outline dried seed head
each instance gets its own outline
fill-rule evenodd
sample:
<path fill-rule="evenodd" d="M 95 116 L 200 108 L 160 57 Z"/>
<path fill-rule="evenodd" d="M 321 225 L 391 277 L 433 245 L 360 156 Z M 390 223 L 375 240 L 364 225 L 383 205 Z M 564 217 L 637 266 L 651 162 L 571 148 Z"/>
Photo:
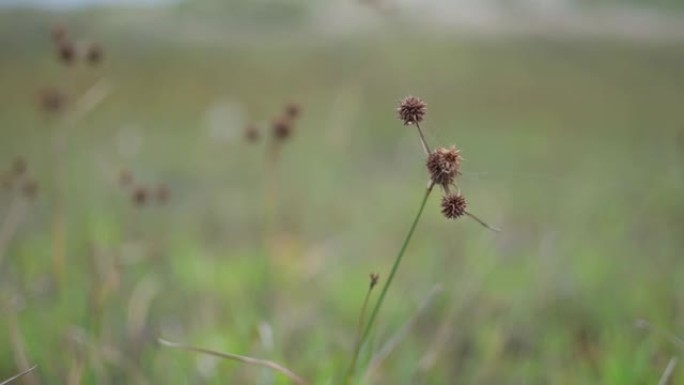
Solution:
<path fill-rule="evenodd" d="M 96 43 L 92 43 L 87 47 L 86 54 L 86 59 L 89 64 L 94 66 L 98 64 L 102 61 L 103 55 L 103 51 L 102 46 Z"/>
<path fill-rule="evenodd" d="M 167 186 L 163 184 L 162 184 L 157 187 L 156 194 L 156 199 L 158 203 L 163 204 L 167 202 L 169 198 L 169 190 Z"/>
<path fill-rule="evenodd" d="M 36 196 L 38 192 L 38 184 L 36 181 L 32 179 L 28 179 L 22 184 L 21 189 L 22 192 L 25 197 L 29 199 L 34 199 Z"/>
<path fill-rule="evenodd" d="M 39 97 L 39 103 L 42 110 L 48 113 L 56 113 L 61 112 L 65 105 L 67 101 L 67 97 L 60 89 L 56 88 L 45 88 L 40 92 Z"/>
<path fill-rule="evenodd" d="M 427 156 L 428 157 L 426 165 L 430 175 L 431 179 L 435 184 L 440 185 L 446 190 L 448 190 L 448 186 L 452 184 L 454 180 L 460 173 L 460 164 L 461 160 L 460 151 L 453 146 L 449 149 L 443 148 L 438 148 Z"/>
<path fill-rule="evenodd" d="M 448 194 L 443 196 L 441 204 L 442 208 L 442 213 L 446 218 L 451 219 L 455 219 L 460 217 L 464 215 L 466 211 L 467 204 L 465 199 L 462 195 L 458 194 Z"/>
<path fill-rule="evenodd" d="M 134 189 L 134 190 L 132 194 L 132 199 L 133 203 L 139 206 L 143 206 L 146 203 L 148 195 L 148 192 L 145 187 L 139 186 Z"/>
<path fill-rule="evenodd" d="M 65 25 L 60 23 L 59 24 L 55 24 L 52 28 L 51 33 L 53 41 L 54 42 L 58 44 L 64 41 L 68 36 L 68 31 Z"/>
<path fill-rule="evenodd" d="M 373 289 L 377 284 L 379 280 L 379 274 L 377 273 L 371 273 L 370 276 L 370 289 Z"/>
<path fill-rule="evenodd" d="M 253 143 L 257 142 L 258 141 L 260 137 L 260 133 L 258 127 L 252 124 L 248 124 L 250 125 L 245 126 L 244 133 L 245 138 L 248 142 Z"/>
<path fill-rule="evenodd" d="M 273 135 L 276 140 L 284 140 L 290 137 L 292 133 L 293 129 L 293 125 L 291 119 L 284 117 L 275 119 L 272 126 L 272 131 Z"/>
<path fill-rule="evenodd" d="M 28 166 L 27 162 L 23 157 L 19 156 L 14 159 L 12 166 L 12 170 L 15 176 L 22 176 L 26 171 Z"/>
<path fill-rule="evenodd" d="M 122 169 L 119 174 L 119 184 L 121 188 L 127 188 L 131 186 L 133 182 L 133 176 L 129 169 Z"/>
<path fill-rule="evenodd" d="M 285 111 L 285 113 L 288 118 L 293 119 L 298 118 L 301 112 L 301 108 L 299 104 L 292 102 L 291 102 L 286 106 Z"/>
<path fill-rule="evenodd" d="M 414 96 L 408 96 L 402 100 L 397 110 L 399 119 L 403 121 L 404 125 L 409 125 L 418 123 L 422 122 L 426 113 L 427 107 L 426 103 L 420 99 Z"/>
<path fill-rule="evenodd" d="M 58 56 L 61 62 L 67 65 L 71 65 L 75 61 L 76 55 L 76 49 L 75 45 L 71 42 L 66 40 L 63 40 L 58 43 Z"/>

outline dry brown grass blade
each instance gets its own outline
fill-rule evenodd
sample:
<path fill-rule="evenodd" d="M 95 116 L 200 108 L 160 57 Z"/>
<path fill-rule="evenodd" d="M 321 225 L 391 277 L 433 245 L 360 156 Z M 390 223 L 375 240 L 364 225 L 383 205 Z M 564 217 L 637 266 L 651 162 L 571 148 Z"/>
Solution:
<path fill-rule="evenodd" d="M 298 375 L 281 365 L 271 361 L 260 359 L 229 353 L 225 353 L 203 348 L 196 347 L 180 344 L 159 338 L 158 342 L 163 346 L 210 355 L 235 361 L 250 365 L 260 366 L 268 368 L 281 373 L 290 379 L 296 384 L 301 385 L 308 385 L 308 382 Z"/>
<path fill-rule="evenodd" d="M 17 367 L 21 370 L 30 370 L 29 361 L 25 343 L 18 322 L 16 313 L 11 312 L 8 318 L 8 320 L 12 350 Z M 28 377 L 24 384 L 33 385 L 37 384 L 36 378 Z"/>
<path fill-rule="evenodd" d="M 678 361 L 677 357 L 672 357 L 668 363 L 660 379 L 658 384 L 661 385 L 666 385 L 669 383 L 673 373 Z"/>
<path fill-rule="evenodd" d="M 30 368 L 12 377 L 7 379 L 0 383 L 0 385 L 5 385 L 10 383 L 15 380 L 20 378 L 21 377 L 37 368 L 37 365 L 35 365 Z"/>

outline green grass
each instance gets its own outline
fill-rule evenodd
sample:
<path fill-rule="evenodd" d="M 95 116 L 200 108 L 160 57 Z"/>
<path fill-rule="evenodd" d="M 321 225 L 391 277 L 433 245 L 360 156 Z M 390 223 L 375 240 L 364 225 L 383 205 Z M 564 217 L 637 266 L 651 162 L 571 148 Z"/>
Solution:
<path fill-rule="evenodd" d="M 684 44 L 640 45 L 617 41 L 487 40 L 405 34 L 293 42 L 280 40 L 204 45 L 171 44 L 94 30 L 107 49 L 103 68 L 70 75 L 52 60 L 49 41 L 36 38 L 44 31 L 25 27 L 28 33 L 13 35 L 13 47 L 0 57 L 0 165 L 8 168 L 15 156 L 23 155 L 40 184 L 39 199 L 31 205 L 0 266 L 0 379 L 18 372 L 18 349 L 11 337 L 19 330 L 29 364 L 39 364 L 32 376 L 42 383 L 63 383 L 82 366 L 84 383 L 218 384 L 233 383 L 286 384 L 285 378 L 256 368 L 156 346 L 157 337 L 213 349 L 278 361 L 319 385 L 341 377 L 351 359 L 358 313 L 372 270 L 386 277 L 428 181 L 420 145 L 413 129 L 402 126 L 393 113 L 396 102 L 408 93 L 422 96 L 430 105 L 424 128 L 431 146 L 456 144 L 464 154 L 462 189 L 473 212 L 504 231 L 495 235 L 470 220 L 448 221 L 439 214 L 439 195 L 432 196 L 378 318 L 372 345 L 378 348 L 410 318 L 436 283 L 445 288 L 379 370 L 375 383 L 562 384 L 655 384 L 671 356 L 682 353 L 664 339 L 633 327 L 642 318 L 681 336 L 684 299 L 681 295 L 684 195 Z M 64 159 L 67 233 L 65 283 L 58 291 L 52 265 L 52 214 L 55 201 L 51 139 L 56 127 L 36 111 L 33 95 L 46 84 L 73 85 L 82 89 L 99 75 L 105 75 L 112 92 L 97 109 L 75 124 Z M 240 140 L 241 118 L 266 123 L 291 99 L 303 104 L 303 118 L 280 163 L 275 236 L 265 248 L 265 145 L 250 146 Z M 136 209 L 116 184 L 120 168 L 130 168 L 145 184 L 167 183 L 172 191 L 169 205 Z M 226 115 L 223 135 L 212 134 L 208 121 Z M 0 194 L 0 219 L 8 209 L 10 193 Z M 272 331 L 272 345 L 261 340 L 259 326 Z M 371 352 L 360 355 L 364 366 Z M 676 369 L 673 384 L 683 378 Z"/>

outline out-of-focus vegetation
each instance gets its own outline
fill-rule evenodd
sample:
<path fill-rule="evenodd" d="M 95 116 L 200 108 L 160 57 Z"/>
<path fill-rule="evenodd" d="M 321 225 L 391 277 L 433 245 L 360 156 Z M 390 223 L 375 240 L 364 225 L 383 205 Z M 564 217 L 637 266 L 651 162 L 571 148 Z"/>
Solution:
<path fill-rule="evenodd" d="M 439 197 L 433 195 L 383 309 L 369 349 L 362 354 L 362 370 L 371 357 L 411 319 L 409 330 L 370 379 L 378 384 L 579 384 L 656 384 L 670 358 L 683 352 L 661 335 L 634 327 L 643 318 L 662 330 L 683 335 L 684 217 L 684 41 L 637 43 L 614 39 L 469 37 L 392 27 L 362 36 L 331 37 L 279 34 L 209 36 L 124 18 L 104 28 L 86 12 L 73 17 L 13 11 L 0 19 L 0 170 L 10 170 L 15 157 L 23 157 L 39 187 L 34 199 L 23 199 L 20 186 L 0 191 L 0 235 L 16 229 L 0 250 L 0 379 L 38 363 L 38 370 L 24 377 L 24 383 L 107 384 L 286 384 L 288 380 L 265 370 L 157 346 L 157 337 L 280 362 L 317 384 L 336 383 L 349 364 L 357 319 L 371 271 L 385 278 L 428 180 L 415 131 L 396 120 L 394 106 L 406 94 L 420 95 L 430 105 L 424 128 L 432 146 L 456 144 L 464 157 L 461 187 L 473 212 L 504 230 L 501 234 L 490 233 L 471 220 L 448 221 L 439 214 Z M 271 120 L 292 100 L 302 105 L 302 117 L 275 170 L 269 167 L 267 143 L 249 144 L 241 136 L 246 123 L 258 123 L 267 135 Z M 48 31 L 59 20 L 76 35 L 102 43 L 105 51 L 101 65 L 64 67 L 56 60 Z M 84 114 L 46 115 L 36 106 L 37 94 L 47 86 L 64 88 Z M 130 170 L 135 186 L 169 188 L 168 202 L 138 205 L 120 184 L 121 170 Z M 417 310 L 436 286 L 442 289 L 418 314 Z M 682 381 L 681 368 L 676 368 L 671 383 Z"/>

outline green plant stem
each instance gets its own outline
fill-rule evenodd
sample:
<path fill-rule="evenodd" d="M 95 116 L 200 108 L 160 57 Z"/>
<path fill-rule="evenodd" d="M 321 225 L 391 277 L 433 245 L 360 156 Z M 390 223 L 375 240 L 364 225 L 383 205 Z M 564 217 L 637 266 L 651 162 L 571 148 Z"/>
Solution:
<path fill-rule="evenodd" d="M 412 224 L 396 257 L 390 273 L 386 280 L 380 295 L 375 305 L 355 350 L 347 376 L 347 382 L 350 382 L 355 370 L 358 358 L 361 348 L 367 339 L 384 300 L 389 287 L 391 284 L 401 262 L 410 241 L 424 210 L 430 194 L 435 184 L 431 182 L 426 191 L 417 214 Z"/>
<path fill-rule="evenodd" d="M 359 350 L 358 346 L 359 346 L 361 339 L 361 334 L 363 331 L 363 322 L 365 319 L 367 309 L 370 296 L 372 292 L 373 287 L 371 285 L 367 291 L 360 313 L 358 321 L 356 337 L 355 346 L 355 352 Z"/>

